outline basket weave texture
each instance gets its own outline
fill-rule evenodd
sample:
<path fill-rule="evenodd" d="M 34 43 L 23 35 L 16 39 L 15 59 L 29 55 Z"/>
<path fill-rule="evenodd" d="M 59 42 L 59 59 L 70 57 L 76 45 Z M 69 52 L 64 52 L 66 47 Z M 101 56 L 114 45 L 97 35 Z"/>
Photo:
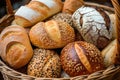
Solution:
<path fill-rule="evenodd" d="M 42 79 L 47 80 L 120 80 L 120 65 L 112 65 L 108 67 L 108 68 L 104 70 L 98 71 L 89 75 L 84 75 L 68 78 L 38 78 L 24 74 L 16 71 L 10 68 L 0 59 L 0 70 L 2 74 L 4 79 L 7 80 L 44 80 Z M 111 14 L 114 14 L 114 9 L 107 6 L 102 5 L 94 3 L 91 3 L 85 2 L 85 5 L 95 6 L 100 7 L 107 11 Z M 12 20 L 13 20 L 13 18 L 8 20 L 10 20 L 10 21 L 8 21 L 8 25 L 11 21 Z M 4 18 L 3 19 L 3 20 L 7 18 L 6 17 Z"/>

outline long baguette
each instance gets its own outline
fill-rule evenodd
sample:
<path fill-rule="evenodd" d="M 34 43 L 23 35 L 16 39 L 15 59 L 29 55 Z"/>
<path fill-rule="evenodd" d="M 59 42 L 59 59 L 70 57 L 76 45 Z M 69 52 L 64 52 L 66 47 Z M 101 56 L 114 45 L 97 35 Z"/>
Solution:
<path fill-rule="evenodd" d="M 44 20 L 49 17 L 61 11 L 63 4 L 61 0 L 34 0 L 30 1 L 27 5 L 23 6 L 22 6 L 16 11 L 15 16 L 15 21 L 14 19 L 13 24 L 15 24 L 25 27 L 29 27 L 35 24 L 40 21 Z"/>

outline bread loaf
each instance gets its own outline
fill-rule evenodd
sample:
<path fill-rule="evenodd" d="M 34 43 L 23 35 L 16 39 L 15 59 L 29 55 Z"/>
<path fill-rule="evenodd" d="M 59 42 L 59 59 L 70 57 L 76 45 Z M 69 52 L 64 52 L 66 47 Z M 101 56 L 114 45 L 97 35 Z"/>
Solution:
<path fill-rule="evenodd" d="M 101 51 L 103 52 L 101 52 L 104 59 L 104 61 L 105 67 L 109 67 L 111 65 L 116 64 L 120 64 L 120 56 L 119 49 L 120 47 L 118 42 L 116 38 L 115 40 L 114 40 L 106 47 Z"/>
<path fill-rule="evenodd" d="M 16 25 L 12 25 L 7 27 L 1 32 L 0 37 L 0 55 L 3 60 L 4 61 L 9 65 L 14 68 L 17 69 L 21 67 L 22 67 L 28 63 L 31 58 L 33 54 L 33 51 L 31 46 L 30 41 L 28 37 L 27 33 L 23 27 Z"/>
<path fill-rule="evenodd" d="M 74 41 L 75 37 L 74 29 L 67 23 L 62 21 L 61 21 L 49 20 L 51 21 L 44 22 L 40 22 L 33 26 L 30 31 L 29 33 L 30 39 L 33 45 L 34 45 L 40 48 L 50 49 L 61 48 L 65 46 L 67 44 Z"/>
<path fill-rule="evenodd" d="M 117 37 L 117 31 L 115 25 L 116 21 L 115 18 L 115 14 L 109 14 L 112 24 L 113 30 L 112 29 L 113 33 L 113 39 L 116 39 Z"/>
<path fill-rule="evenodd" d="M 84 5 L 84 1 L 82 0 L 65 0 L 64 5 L 62 11 L 63 12 L 67 13 L 72 14 L 79 8 Z"/>
<path fill-rule="evenodd" d="M 66 22 L 69 24 L 70 24 L 70 26 L 74 28 L 75 34 L 75 39 L 76 41 L 80 41 L 83 40 L 83 39 L 80 33 L 75 29 L 73 24 L 72 15 L 67 13 L 59 13 L 55 15 L 50 18 L 50 20 L 53 19 L 54 20 L 58 20 Z"/>
<path fill-rule="evenodd" d="M 81 41 L 78 41 L 70 43 L 63 48 L 60 55 L 60 58 L 63 70 L 69 75 L 72 77 L 81 75 L 85 75 L 90 74 L 97 71 L 102 69 L 104 68 L 104 64 L 102 55 L 98 49 L 97 48 L 97 47 L 92 44 L 85 42 Z"/>
<path fill-rule="evenodd" d="M 66 22 L 69 24 L 70 24 L 71 28 L 73 26 L 72 15 L 67 13 L 60 13 L 56 14 L 49 19 L 52 20 L 58 20 Z"/>
<path fill-rule="evenodd" d="M 33 25 L 40 21 L 41 21 L 51 16 L 60 11 L 61 11 L 62 7 L 62 1 L 60 0 L 32 0 L 27 4 L 28 5 L 22 6 L 16 11 L 15 16 L 15 21 L 14 19 L 13 24 L 17 24 L 24 27 L 28 27 Z"/>
<path fill-rule="evenodd" d="M 29 75 L 37 77 L 52 78 L 56 78 L 60 77 L 61 71 L 61 64 L 60 59 L 58 55 L 55 51 L 51 50 L 39 49 L 35 49 L 34 52 L 34 54 L 29 64 L 28 63 L 27 74 Z"/>
<path fill-rule="evenodd" d="M 104 48 L 109 44 L 112 39 L 113 30 L 111 21 L 109 17 L 106 13 L 105 11 L 98 7 L 92 7 L 86 6 L 82 6 L 82 7 L 75 11 L 73 15 L 72 15 L 74 26 L 81 34 L 84 40 L 93 44 L 99 48 L 99 49 L 103 49 Z"/>

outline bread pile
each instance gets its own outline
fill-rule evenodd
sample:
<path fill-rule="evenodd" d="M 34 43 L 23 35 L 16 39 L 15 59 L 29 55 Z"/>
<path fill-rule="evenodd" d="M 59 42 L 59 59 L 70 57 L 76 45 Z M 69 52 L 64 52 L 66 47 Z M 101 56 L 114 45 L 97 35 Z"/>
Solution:
<path fill-rule="evenodd" d="M 83 1 L 77 0 L 66 0 L 64 4 L 61 0 L 31 0 L 27 5 L 23 6 L 22 6 L 16 11 L 15 15 L 15 19 L 11 25 L 7 27 L 1 32 L 0 37 L 0 55 L 3 61 L 9 66 L 14 69 L 19 69 L 22 67 L 27 66 L 27 71 L 26 69 L 27 74 L 32 76 L 46 78 L 72 77 L 86 74 L 90 74 L 97 71 L 102 70 L 111 65 L 112 64 L 116 64 L 117 60 L 120 57 L 115 57 L 119 54 L 117 50 L 117 42 L 113 37 L 113 27 L 111 19 L 109 17 L 108 13 L 107 13 L 102 9 L 98 7 L 90 6 L 85 6 Z"/>

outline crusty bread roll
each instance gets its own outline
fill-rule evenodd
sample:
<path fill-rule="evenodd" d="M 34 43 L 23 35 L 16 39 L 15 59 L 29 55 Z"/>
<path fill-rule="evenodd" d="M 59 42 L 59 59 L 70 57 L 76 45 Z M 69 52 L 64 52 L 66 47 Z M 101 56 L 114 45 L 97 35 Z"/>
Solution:
<path fill-rule="evenodd" d="M 58 20 L 66 22 L 69 24 L 70 24 L 71 28 L 73 26 L 72 15 L 67 13 L 63 13 L 61 12 L 59 13 L 54 15 L 50 18 L 49 19 L 49 20 L 53 19 L 54 20 Z"/>
<path fill-rule="evenodd" d="M 15 21 L 14 19 L 13 24 L 17 24 L 24 27 L 28 27 L 33 25 L 39 21 L 41 21 L 47 18 L 60 11 L 61 11 L 62 7 L 62 5 L 63 5 L 61 0 L 31 0 L 27 5 L 23 6 L 22 6 L 16 11 L 15 16 Z"/>
<path fill-rule="evenodd" d="M 111 42 L 113 34 L 113 30 L 111 21 L 109 17 L 104 10 L 98 7 L 83 6 L 81 7 L 77 10 L 76 10 L 72 16 L 74 26 L 79 32 L 85 41 L 89 42 L 93 44 L 98 47 L 98 48 L 102 50 L 103 49 Z"/>
<path fill-rule="evenodd" d="M 116 38 L 115 40 L 114 40 L 106 47 L 102 50 L 102 53 L 101 51 L 103 58 L 104 56 L 104 61 L 105 67 L 109 67 L 111 65 L 116 64 L 120 64 L 120 55 L 118 49 L 119 51 L 119 44 Z"/>
<path fill-rule="evenodd" d="M 75 37 L 74 29 L 67 23 L 62 21 L 61 21 L 49 20 L 51 21 L 44 22 L 40 22 L 33 26 L 30 31 L 29 33 L 30 39 L 33 45 L 34 45 L 40 48 L 50 49 L 61 48 L 65 46 L 67 44 L 74 41 Z"/>
<path fill-rule="evenodd" d="M 51 19 L 63 21 L 69 23 L 67 24 L 71 24 L 69 25 L 74 28 L 75 32 L 75 41 L 79 41 L 83 40 L 83 39 L 80 33 L 75 29 L 73 24 L 72 15 L 67 13 L 59 13 L 55 15 L 50 18 L 51 21 Z"/>
<path fill-rule="evenodd" d="M 10 65 L 12 67 L 16 69 L 21 67 L 27 64 L 28 62 L 31 58 L 33 54 L 33 51 L 28 37 L 27 33 L 23 27 L 16 25 L 12 25 L 7 27 L 1 32 L 0 39 L 0 55 L 3 60 L 4 61 Z"/>
<path fill-rule="evenodd" d="M 58 54 L 53 50 L 40 49 L 36 48 L 38 49 L 34 49 L 34 54 L 31 60 L 28 65 L 27 70 L 27 74 L 33 76 L 37 77 L 52 78 L 56 78 L 60 77 L 61 71 L 61 64 L 60 59 Z"/>
<path fill-rule="evenodd" d="M 64 5 L 62 11 L 63 12 L 67 13 L 72 14 L 79 8 L 84 5 L 84 1 L 82 0 L 65 0 Z"/>
<path fill-rule="evenodd" d="M 82 41 L 75 41 L 77 42 L 73 42 L 66 45 L 62 50 L 60 56 L 60 58 L 63 70 L 70 76 L 72 77 L 81 75 L 85 75 L 90 74 L 99 70 L 100 70 L 104 69 L 104 64 L 102 55 L 98 49 L 97 48 L 97 47 L 92 44 Z"/>

